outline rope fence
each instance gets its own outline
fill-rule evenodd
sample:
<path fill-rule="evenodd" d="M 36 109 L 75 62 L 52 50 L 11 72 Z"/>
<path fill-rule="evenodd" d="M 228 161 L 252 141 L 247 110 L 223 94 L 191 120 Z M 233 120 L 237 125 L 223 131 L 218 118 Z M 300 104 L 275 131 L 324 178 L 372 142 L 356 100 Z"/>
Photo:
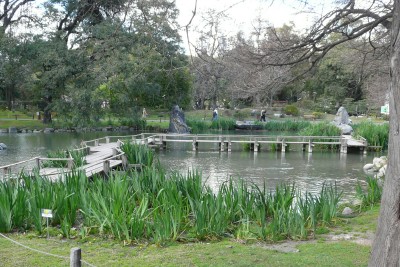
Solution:
<path fill-rule="evenodd" d="M 90 267 L 96 267 L 96 266 L 85 261 L 81 259 L 81 249 L 79 248 L 72 248 L 71 250 L 70 257 L 62 256 L 46 252 L 33 248 L 29 247 L 14 240 L 1 233 L 0 232 L 0 236 L 9 241 L 19 246 L 32 251 L 38 253 L 49 256 L 54 257 L 61 259 L 66 260 L 70 262 L 70 267 L 81 267 L 83 263 L 84 264 Z"/>

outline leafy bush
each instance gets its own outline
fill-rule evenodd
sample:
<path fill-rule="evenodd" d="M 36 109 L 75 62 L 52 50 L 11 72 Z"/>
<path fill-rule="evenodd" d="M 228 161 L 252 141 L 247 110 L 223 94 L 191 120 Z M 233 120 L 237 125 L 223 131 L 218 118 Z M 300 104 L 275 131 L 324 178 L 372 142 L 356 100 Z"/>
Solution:
<path fill-rule="evenodd" d="M 317 119 L 323 119 L 325 116 L 325 114 L 321 112 L 313 112 L 312 115 Z"/>
<path fill-rule="evenodd" d="M 288 115 L 298 116 L 300 113 L 299 109 L 294 105 L 286 105 L 284 108 L 284 112 L 287 116 Z"/>
<path fill-rule="evenodd" d="M 236 120 L 243 120 L 249 115 L 246 112 L 242 111 L 236 110 L 234 114 L 233 115 Z"/>

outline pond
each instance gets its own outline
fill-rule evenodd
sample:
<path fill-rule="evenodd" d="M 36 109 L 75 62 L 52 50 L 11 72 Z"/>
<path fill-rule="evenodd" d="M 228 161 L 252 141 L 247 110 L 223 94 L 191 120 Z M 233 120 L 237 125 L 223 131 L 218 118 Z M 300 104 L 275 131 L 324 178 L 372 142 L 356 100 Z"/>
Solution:
<path fill-rule="evenodd" d="M 250 180 L 259 185 L 266 183 L 268 188 L 273 188 L 278 184 L 282 182 L 294 183 L 301 190 L 315 193 L 319 191 L 324 183 L 337 183 L 338 187 L 344 191 L 346 198 L 352 198 L 357 180 L 364 180 L 366 176 L 363 171 L 363 167 L 366 163 L 370 163 L 375 155 L 371 153 L 365 156 L 359 153 L 341 154 L 337 152 L 320 152 L 316 151 L 312 153 L 304 152 L 299 149 L 293 148 L 285 153 L 263 150 L 257 153 L 245 151 L 240 147 L 234 148 L 232 152 L 220 152 L 217 147 L 201 147 L 195 152 L 191 151 L 191 144 L 168 146 L 167 150 L 157 152 L 161 163 L 169 170 L 173 170 L 184 173 L 188 171 L 201 170 L 204 180 L 215 189 L 230 177 L 238 178 L 239 177 Z M 89 133 L 54 133 L 50 134 L 38 133 L 16 134 L 0 134 L 0 143 L 5 143 L 9 149 L 0 152 L 0 166 L 31 158 L 37 156 L 46 156 L 47 151 L 54 151 L 60 149 L 72 148 L 79 145 L 82 140 L 89 140 L 110 135 L 128 135 L 132 133 L 106 132 L 91 132 Z"/>

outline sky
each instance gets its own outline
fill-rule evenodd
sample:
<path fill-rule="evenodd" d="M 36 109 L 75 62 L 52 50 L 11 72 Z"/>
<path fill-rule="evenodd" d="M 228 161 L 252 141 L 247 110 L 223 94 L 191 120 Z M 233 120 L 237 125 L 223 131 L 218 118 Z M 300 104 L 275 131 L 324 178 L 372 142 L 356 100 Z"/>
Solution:
<path fill-rule="evenodd" d="M 202 13 L 209 9 L 213 9 L 219 12 L 225 10 L 230 19 L 225 23 L 224 28 L 225 33 L 229 35 L 235 35 L 239 30 L 247 34 L 252 31 L 252 24 L 257 17 L 267 21 L 274 26 L 279 27 L 286 23 L 293 22 L 296 28 L 300 31 L 311 25 L 315 18 L 326 12 L 329 7 L 328 1 L 318 0 L 308 0 L 308 5 L 304 5 L 301 0 L 197 0 L 197 13 L 193 20 L 190 28 L 189 37 L 192 43 L 199 37 L 195 28 L 201 24 Z M 191 19 L 196 0 L 176 0 L 176 5 L 180 12 L 178 19 L 179 24 L 183 26 L 187 24 Z M 185 32 L 182 28 L 181 33 L 184 43 L 185 50 L 187 50 L 187 41 Z"/>
<path fill-rule="evenodd" d="M 293 21 L 295 26 L 299 30 L 304 29 L 311 25 L 316 16 L 320 15 L 328 10 L 330 0 L 201 0 L 197 0 L 197 13 L 190 26 L 189 37 L 193 44 L 199 36 L 197 28 L 201 27 L 202 17 L 203 13 L 209 9 L 213 9 L 218 12 L 224 11 L 229 18 L 222 26 L 224 33 L 228 36 L 235 36 L 240 30 L 247 36 L 252 30 L 252 26 L 258 17 L 267 21 L 275 27 L 279 27 L 286 23 Z M 188 24 L 192 16 L 192 12 L 194 9 L 196 0 L 175 0 L 176 6 L 180 11 L 178 22 L 181 26 L 180 34 L 183 40 L 182 46 L 188 54 L 188 45 L 184 26 Z M 46 0 L 37 0 L 34 5 L 39 7 Z M 301 3 L 305 1 L 309 4 L 306 5 Z M 312 13 L 306 12 L 312 9 Z"/>

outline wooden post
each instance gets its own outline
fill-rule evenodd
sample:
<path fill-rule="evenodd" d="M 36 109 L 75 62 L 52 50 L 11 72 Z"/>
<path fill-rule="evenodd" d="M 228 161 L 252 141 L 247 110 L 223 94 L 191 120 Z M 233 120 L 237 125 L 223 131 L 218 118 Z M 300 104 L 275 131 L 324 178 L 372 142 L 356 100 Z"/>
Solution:
<path fill-rule="evenodd" d="M 343 153 L 347 154 L 347 139 L 343 138 L 341 141 L 341 145 L 340 152 Z"/>
<path fill-rule="evenodd" d="M 307 144 L 306 146 L 306 144 L 302 144 L 302 151 L 305 151 L 306 149 Z"/>
<path fill-rule="evenodd" d="M 222 136 L 220 136 L 220 151 L 224 151 L 224 140 Z"/>
<path fill-rule="evenodd" d="M 110 162 L 111 161 L 107 160 L 103 162 L 103 170 L 106 175 L 108 175 L 110 171 Z"/>
<path fill-rule="evenodd" d="M 313 145 L 311 140 L 310 138 L 308 145 L 308 153 L 312 153 L 312 147 Z"/>
<path fill-rule="evenodd" d="M 113 154 L 113 156 L 115 156 L 119 153 L 118 152 L 116 148 L 112 148 Z"/>
<path fill-rule="evenodd" d="M 285 153 L 286 149 L 286 144 L 284 140 L 282 140 L 281 147 L 281 152 L 284 153 Z"/>
<path fill-rule="evenodd" d="M 71 248 L 70 255 L 70 267 L 81 267 L 81 249 L 79 248 Z"/>
<path fill-rule="evenodd" d="M 8 176 L 6 175 L 11 174 L 11 167 L 5 167 L 3 170 L 4 176 Z"/>
<path fill-rule="evenodd" d="M 68 166 L 67 164 L 68 169 L 72 169 L 74 164 L 74 162 L 73 158 L 70 158 L 68 161 Z"/>
<path fill-rule="evenodd" d="M 228 152 L 231 152 L 232 150 L 232 144 L 230 138 L 228 141 Z"/>
<path fill-rule="evenodd" d="M 132 143 L 136 144 L 136 136 L 132 135 Z"/>
<path fill-rule="evenodd" d="M 126 155 L 124 153 L 121 157 L 122 163 L 123 168 L 126 170 L 128 165 L 128 160 Z"/>
<path fill-rule="evenodd" d="M 99 146 L 99 140 L 97 138 L 95 141 L 95 146 Z"/>
<path fill-rule="evenodd" d="M 258 152 L 259 150 L 259 145 L 257 140 L 255 138 L 254 145 L 254 152 Z"/>
<path fill-rule="evenodd" d="M 193 137 L 192 148 L 193 151 L 197 151 L 198 149 L 198 145 L 197 138 L 195 137 Z"/>
<path fill-rule="evenodd" d="M 107 144 L 110 143 L 110 138 L 108 137 L 106 137 L 106 142 Z"/>
<path fill-rule="evenodd" d="M 39 171 L 40 169 L 40 159 L 38 156 L 36 159 L 36 165 L 38 169 Z"/>

